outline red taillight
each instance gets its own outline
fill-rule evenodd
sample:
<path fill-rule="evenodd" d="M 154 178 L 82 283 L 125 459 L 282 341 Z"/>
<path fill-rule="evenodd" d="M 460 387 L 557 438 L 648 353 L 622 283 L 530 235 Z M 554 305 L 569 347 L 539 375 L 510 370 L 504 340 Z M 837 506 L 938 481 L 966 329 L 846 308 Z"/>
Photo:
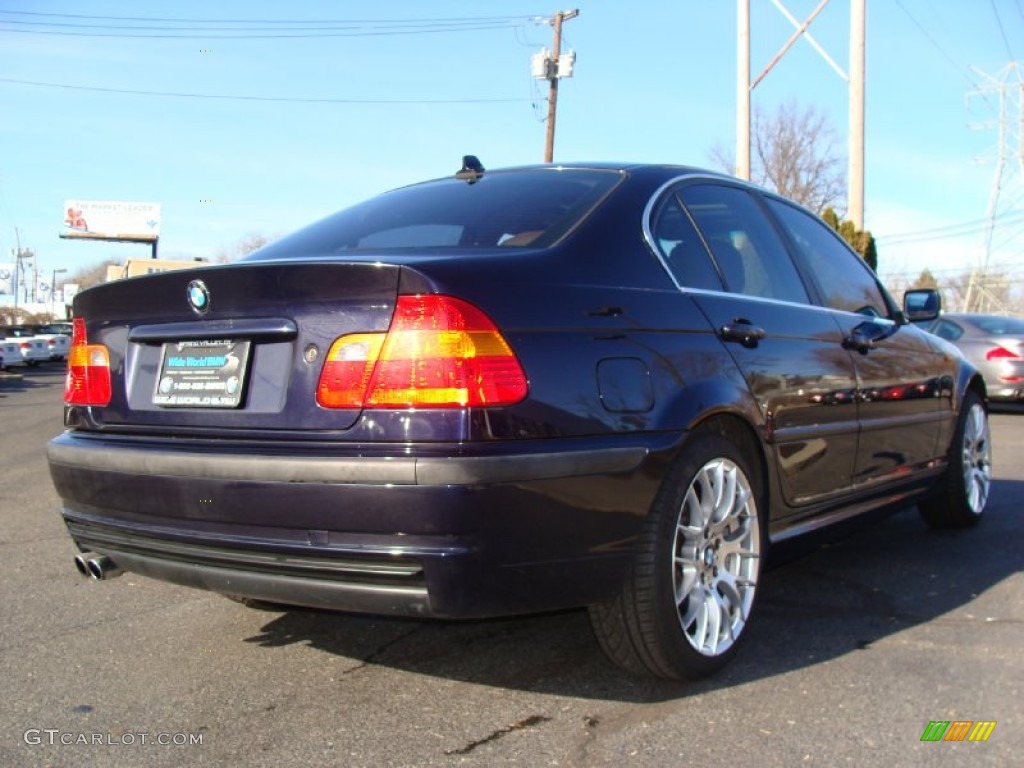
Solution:
<path fill-rule="evenodd" d="M 108 349 L 103 345 L 87 343 L 84 318 L 75 318 L 73 322 L 72 344 L 69 350 L 64 399 L 65 403 L 71 405 L 107 405 L 111 397 L 111 385 Z"/>
<path fill-rule="evenodd" d="M 317 402 L 327 408 L 349 408 L 468 407 L 509 405 L 525 399 L 528 389 L 526 377 L 515 355 L 492 321 L 480 310 L 467 302 L 447 296 L 399 296 L 388 333 L 351 334 L 337 339 L 329 351 L 318 383 Z"/>
<path fill-rule="evenodd" d="M 991 361 L 1010 359 L 1019 359 L 1020 356 L 1016 353 L 1001 346 L 997 346 L 990 350 L 986 354 L 986 360 Z"/>

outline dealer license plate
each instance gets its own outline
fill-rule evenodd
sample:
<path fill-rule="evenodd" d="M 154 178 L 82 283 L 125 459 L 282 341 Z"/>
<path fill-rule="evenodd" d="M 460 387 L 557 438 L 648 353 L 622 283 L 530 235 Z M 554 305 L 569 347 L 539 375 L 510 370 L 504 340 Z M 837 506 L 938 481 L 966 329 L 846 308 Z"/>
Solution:
<path fill-rule="evenodd" d="M 168 342 L 163 345 L 160 369 L 153 398 L 154 404 L 169 407 L 235 408 L 241 404 L 244 393 L 250 342 L 233 340 L 194 340 L 190 341 Z"/>

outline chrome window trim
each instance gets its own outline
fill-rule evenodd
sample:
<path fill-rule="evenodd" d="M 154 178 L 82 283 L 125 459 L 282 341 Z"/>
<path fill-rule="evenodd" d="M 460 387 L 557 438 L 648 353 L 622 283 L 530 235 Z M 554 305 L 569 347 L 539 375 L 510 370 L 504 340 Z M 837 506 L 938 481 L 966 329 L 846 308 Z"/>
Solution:
<path fill-rule="evenodd" d="M 736 293 L 728 291 L 719 291 L 681 286 L 680 291 L 690 294 L 718 296 L 729 296 L 748 301 L 788 307 L 795 307 L 829 313 L 843 313 L 866 319 L 881 320 L 889 320 L 886 318 L 876 318 L 843 311 L 813 303 L 803 303 L 787 301 L 774 298 L 758 296 L 744 293 Z"/>

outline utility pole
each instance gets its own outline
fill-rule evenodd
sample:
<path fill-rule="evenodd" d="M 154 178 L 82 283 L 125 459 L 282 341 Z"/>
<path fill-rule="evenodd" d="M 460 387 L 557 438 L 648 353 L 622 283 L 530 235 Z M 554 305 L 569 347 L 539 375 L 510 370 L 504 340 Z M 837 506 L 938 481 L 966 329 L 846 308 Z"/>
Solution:
<path fill-rule="evenodd" d="M 562 23 L 579 16 L 579 9 L 557 12 L 552 21 L 554 32 L 552 52 L 548 54 L 546 48 L 532 58 L 532 71 L 535 78 L 549 80 L 548 110 L 546 132 L 546 142 L 544 162 L 549 163 L 553 162 L 553 152 L 557 106 L 558 82 L 562 77 L 572 77 L 575 53 L 571 51 L 565 57 L 561 53 Z"/>
<path fill-rule="evenodd" d="M 751 98 L 750 71 L 750 11 L 749 0 L 738 0 L 737 55 L 737 128 L 736 177 L 749 181 L 751 177 Z"/>
<path fill-rule="evenodd" d="M 737 32 L 738 57 L 737 110 L 737 164 L 736 175 L 747 180 L 750 176 L 750 97 L 752 92 L 796 42 L 803 37 L 841 78 L 849 83 L 850 105 L 849 123 L 850 127 L 848 190 L 848 217 L 858 229 L 863 229 L 864 187 L 864 103 L 866 0 L 851 0 L 850 37 L 850 75 L 846 73 L 828 54 L 807 29 L 830 0 L 822 0 L 802 23 L 788 11 L 781 0 L 770 0 L 794 27 L 794 32 L 759 75 L 750 82 L 750 19 L 749 0 L 737 0 L 738 27 Z"/>
<path fill-rule="evenodd" d="M 865 74 L 866 0 L 851 0 L 850 37 L 849 121 L 848 182 L 848 219 L 853 222 L 857 230 L 864 230 L 864 142 L 865 120 Z"/>

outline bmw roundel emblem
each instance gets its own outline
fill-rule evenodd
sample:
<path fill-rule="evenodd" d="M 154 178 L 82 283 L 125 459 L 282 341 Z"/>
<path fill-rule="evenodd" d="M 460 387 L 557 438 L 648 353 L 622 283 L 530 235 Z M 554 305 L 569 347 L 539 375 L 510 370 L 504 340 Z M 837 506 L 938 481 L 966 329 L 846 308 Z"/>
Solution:
<path fill-rule="evenodd" d="M 209 310 L 211 301 L 210 292 L 202 280 L 193 280 L 188 284 L 187 293 L 188 303 L 195 312 L 199 314 L 204 314 Z"/>

